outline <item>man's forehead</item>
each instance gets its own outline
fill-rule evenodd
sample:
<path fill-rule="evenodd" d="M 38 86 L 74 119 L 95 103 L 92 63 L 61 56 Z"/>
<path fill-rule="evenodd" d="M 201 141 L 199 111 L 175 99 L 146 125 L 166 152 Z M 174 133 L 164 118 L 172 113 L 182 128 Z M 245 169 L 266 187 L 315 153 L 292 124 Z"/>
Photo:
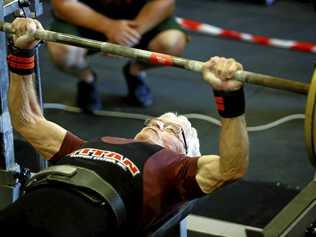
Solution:
<path fill-rule="evenodd" d="M 166 118 L 157 118 L 158 120 L 164 123 L 168 123 L 176 125 L 182 127 L 183 125 L 183 123 L 180 123 L 182 122 L 178 120 L 180 119 L 172 118 L 168 118 L 164 117 Z"/>
<path fill-rule="evenodd" d="M 190 128 L 191 126 L 191 124 L 188 119 L 184 116 L 177 116 L 176 114 L 172 113 L 166 113 L 156 118 L 160 119 L 165 122 L 168 122 L 176 124 L 182 128 L 184 130 L 186 130 Z"/>

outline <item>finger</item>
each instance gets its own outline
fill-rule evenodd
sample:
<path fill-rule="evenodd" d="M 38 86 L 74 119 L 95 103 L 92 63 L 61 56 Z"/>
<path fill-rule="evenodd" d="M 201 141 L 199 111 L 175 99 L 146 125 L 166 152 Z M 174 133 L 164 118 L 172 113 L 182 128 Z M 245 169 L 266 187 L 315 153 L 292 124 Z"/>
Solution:
<path fill-rule="evenodd" d="M 234 76 L 237 71 L 242 70 L 243 70 L 243 68 L 241 64 L 236 61 L 236 60 L 233 59 L 229 62 L 228 63 L 227 78 L 229 79 L 233 79 Z"/>
<path fill-rule="evenodd" d="M 210 61 L 215 61 L 215 62 L 221 58 L 218 56 L 214 56 L 210 58 Z"/>
<path fill-rule="evenodd" d="M 230 58 L 226 59 L 224 64 L 227 69 L 229 69 L 234 66 L 235 66 L 236 62 L 234 59 Z"/>
<path fill-rule="evenodd" d="M 139 23 L 138 25 L 135 21 L 129 21 L 128 24 L 130 27 L 134 28 L 138 27 Z"/>
<path fill-rule="evenodd" d="M 211 58 L 206 62 L 204 63 L 202 69 L 203 73 L 206 73 L 213 70 L 213 66 L 215 65 L 215 61 Z"/>
<path fill-rule="evenodd" d="M 220 79 L 222 80 L 226 80 L 226 71 L 224 67 L 223 66 L 222 62 L 219 63 L 214 65 L 214 69 L 213 71 L 216 76 Z"/>
<path fill-rule="evenodd" d="M 207 72 L 204 76 L 204 80 L 208 82 L 214 89 L 220 89 L 221 87 L 222 81 L 215 75 L 211 72 Z"/>
<path fill-rule="evenodd" d="M 137 40 L 138 41 L 140 40 L 141 36 L 138 32 L 138 31 L 135 30 L 129 27 L 128 28 L 127 27 L 123 33 L 126 37 L 132 38 Z"/>
<path fill-rule="evenodd" d="M 29 20 L 25 26 L 25 28 L 26 32 L 24 33 L 32 33 L 36 32 L 37 26 L 35 23 L 35 22 L 30 20 L 30 22 Z"/>
<path fill-rule="evenodd" d="M 129 46 L 136 45 L 139 41 L 139 40 L 132 37 L 127 37 L 126 40 L 127 42 L 128 40 Z"/>
<path fill-rule="evenodd" d="M 14 31 L 15 31 L 16 37 L 18 37 L 22 35 L 26 32 L 27 26 L 26 19 L 24 18 L 16 18 L 12 24 L 13 25 L 11 25 Z"/>
<path fill-rule="evenodd" d="M 38 30 L 44 30 L 44 29 L 41 23 L 36 19 L 34 19 L 34 23 L 36 24 Z"/>
<path fill-rule="evenodd" d="M 15 18 L 13 22 L 11 23 L 11 27 L 16 29 L 17 27 L 18 24 L 19 26 L 21 19 L 22 18 Z"/>
<path fill-rule="evenodd" d="M 128 40 L 129 42 L 128 46 L 131 47 L 133 47 L 139 43 L 139 41 L 137 40 L 132 40 L 130 39 Z"/>
<path fill-rule="evenodd" d="M 239 63 L 237 63 L 237 70 L 244 70 L 243 67 L 243 65 Z"/>
<path fill-rule="evenodd" d="M 126 38 L 123 37 L 121 38 L 117 41 L 120 45 L 125 46 L 129 46 L 130 43 L 129 42 Z"/>
<path fill-rule="evenodd" d="M 232 91 L 240 89 L 242 86 L 243 85 L 242 82 L 234 80 L 229 80 L 227 81 L 222 81 L 221 88 L 222 86 L 222 90 Z"/>
<path fill-rule="evenodd" d="M 34 42 L 32 38 L 28 35 L 24 34 L 26 35 L 23 35 L 17 38 L 15 42 L 16 47 L 20 48 L 24 48 L 25 46 Z"/>
<path fill-rule="evenodd" d="M 237 66 L 237 62 L 233 59 L 231 58 L 227 60 L 225 64 L 225 80 L 229 80 L 232 79 L 235 73 L 238 69 Z"/>
<path fill-rule="evenodd" d="M 124 37 L 124 41 L 129 43 L 127 44 L 130 45 L 136 45 L 139 41 L 139 39 L 134 37 L 133 36 L 128 34 L 128 32 L 125 32 Z"/>
<path fill-rule="evenodd" d="M 124 46 L 126 46 L 126 45 L 123 41 L 123 37 L 120 35 L 115 35 L 117 36 L 110 38 L 112 39 L 108 39 L 109 44 L 110 43 L 117 44 Z"/>
<path fill-rule="evenodd" d="M 134 38 L 138 40 L 140 40 L 141 36 L 136 30 L 129 28 L 128 27 L 127 32 L 129 36 Z"/>
<path fill-rule="evenodd" d="M 217 76 L 221 78 L 219 79 L 225 80 L 223 81 L 231 79 L 234 74 L 235 70 L 234 68 L 235 60 L 233 59 L 228 59 L 221 57 L 223 58 L 219 58 L 216 65 L 216 69 L 215 71 Z"/>

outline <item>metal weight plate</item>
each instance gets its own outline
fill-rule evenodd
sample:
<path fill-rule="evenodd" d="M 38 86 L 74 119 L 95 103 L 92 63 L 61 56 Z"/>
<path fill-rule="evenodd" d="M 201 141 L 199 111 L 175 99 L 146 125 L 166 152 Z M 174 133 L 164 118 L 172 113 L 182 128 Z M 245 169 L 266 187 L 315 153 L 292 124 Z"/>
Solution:
<path fill-rule="evenodd" d="M 309 160 L 314 167 L 316 167 L 316 149 L 315 151 L 316 145 L 316 110 L 315 102 L 316 98 L 316 70 L 315 68 L 310 84 L 307 99 L 305 111 L 305 118 L 304 129 L 305 143 L 307 148 Z"/>

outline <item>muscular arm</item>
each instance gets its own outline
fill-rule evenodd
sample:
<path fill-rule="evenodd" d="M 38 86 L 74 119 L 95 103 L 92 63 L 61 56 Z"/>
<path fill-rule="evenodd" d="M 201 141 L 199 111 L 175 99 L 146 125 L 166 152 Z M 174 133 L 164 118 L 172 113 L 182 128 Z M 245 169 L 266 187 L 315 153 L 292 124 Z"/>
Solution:
<path fill-rule="evenodd" d="M 70 23 L 96 31 L 102 33 L 104 33 L 107 28 L 111 26 L 111 19 L 97 12 L 88 6 L 75 0 L 52 0 L 52 6 L 56 15 L 62 19 Z"/>
<path fill-rule="evenodd" d="M 151 0 L 144 6 L 135 19 L 136 23 L 140 26 L 138 26 L 138 31 L 142 34 L 143 34 L 150 30 L 168 17 L 171 16 L 174 11 L 175 7 L 175 0 Z"/>
<path fill-rule="evenodd" d="M 226 183 L 238 179 L 244 175 L 248 165 L 249 142 L 246 127 L 245 117 L 244 115 L 234 118 L 222 118 L 222 126 L 219 141 L 219 156 L 209 155 L 202 156 L 198 161 L 198 171 L 196 177 L 198 183 L 203 192 L 209 193 Z"/>
<path fill-rule="evenodd" d="M 37 99 L 33 83 L 32 75 L 23 76 L 10 72 L 10 78 L 9 95 L 8 99 L 9 103 L 9 108 L 11 119 L 14 129 L 22 135 L 38 152 L 42 154 L 45 159 L 49 159 L 59 150 L 67 131 L 58 125 L 45 119 L 43 116 L 37 101 Z"/>

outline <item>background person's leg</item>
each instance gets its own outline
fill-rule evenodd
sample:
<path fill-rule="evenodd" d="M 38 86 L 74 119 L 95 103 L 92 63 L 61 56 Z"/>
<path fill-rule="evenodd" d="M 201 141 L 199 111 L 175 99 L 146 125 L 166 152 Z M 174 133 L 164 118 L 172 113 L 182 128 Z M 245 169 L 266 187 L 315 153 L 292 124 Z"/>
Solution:
<path fill-rule="evenodd" d="M 50 42 L 46 45 L 48 45 L 48 49 L 52 60 L 55 65 L 62 71 L 68 74 L 75 76 L 79 81 L 77 87 L 77 93 L 76 100 L 77 104 L 83 111 L 88 112 L 92 112 L 101 108 L 101 101 L 97 86 L 96 85 L 96 76 L 89 66 L 86 57 L 88 49 L 57 43 Z M 91 38 L 99 36 L 92 32 L 79 28 L 53 16 L 53 22 L 51 23 L 50 30 L 68 34 Z"/>
<path fill-rule="evenodd" d="M 184 50 L 187 43 L 187 36 L 173 18 L 170 18 L 163 22 L 151 31 L 144 35 L 140 43 L 137 47 L 150 50 L 156 52 L 168 54 L 178 56 L 182 54 Z M 141 106 L 148 106 L 152 104 L 152 96 L 149 88 L 144 81 L 145 77 L 144 71 L 151 68 L 157 67 L 158 66 L 146 64 L 138 62 L 131 62 L 124 66 L 123 72 L 127 83 L 128 89 L 128 103 Z"/>
<path fill-rule="evenodd" d="M 99 93 L 97 88 L 96 81 L 96 75 L 89 67 L 86 59 L 87 49 L 56 43 L 48 43 L 48 47 L 52 60 L 57 67 L 62 71 L 66 73 L 74 76 L 79 79 L 77 91 L 77 95 L 76 100 L 77 104 L 83 111 L 88 112 L 92 112 L 101 108 L 101 101 Z"/>
<path fill-rule="evenodd" d="M 180 56 L 183 52 L 187 43 L 187 39 L 185 34 L 181 31 L 175 29 L 171 29 L 163 32 L 160 32 L 156 37 L 151 40 L 148 46 L 148 50 L 161 53 L 168 54 L 175 56 Z M 151 68 L 156 67 L 158 66 L 148 64 L 136 63 L 136 62 L 130 65 L 130 73 L 133 75 L 138 75 L 142 71 Z"/>

